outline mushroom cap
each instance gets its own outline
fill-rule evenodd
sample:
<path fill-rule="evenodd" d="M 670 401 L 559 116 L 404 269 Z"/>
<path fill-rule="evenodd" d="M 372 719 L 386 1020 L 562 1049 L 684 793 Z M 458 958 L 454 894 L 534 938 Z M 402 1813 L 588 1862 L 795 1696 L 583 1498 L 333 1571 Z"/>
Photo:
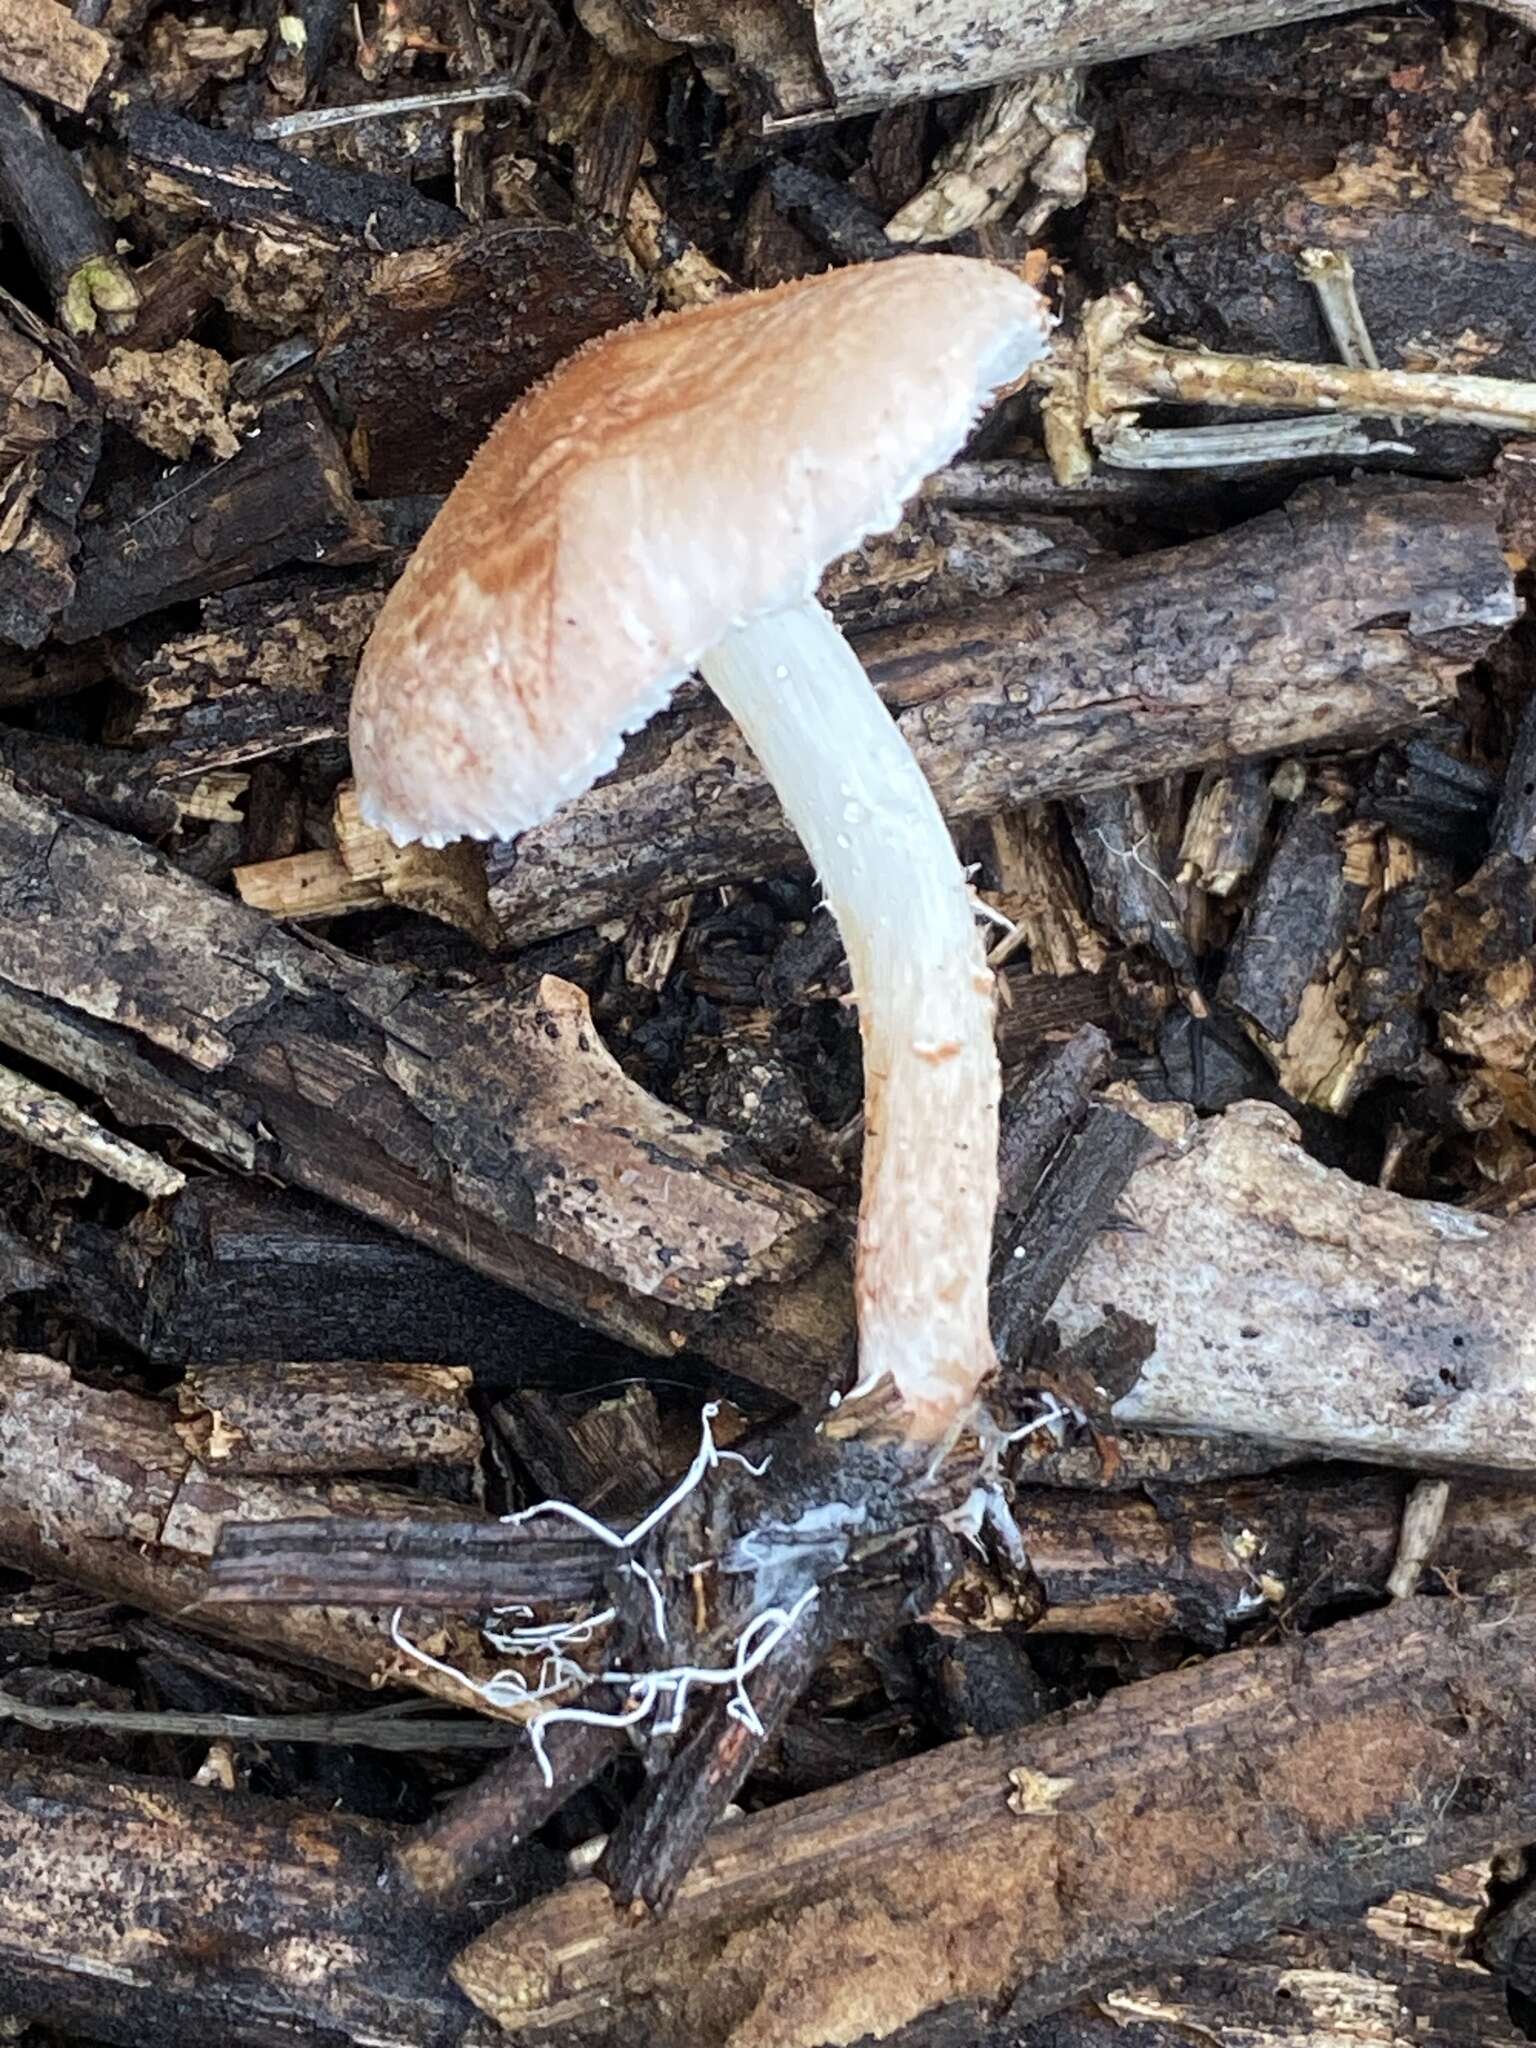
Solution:
<path fill-rule="evenodd" d="M 811 597 L 826 564 L 873 533 L 891 528 L 919 483 L 958 450 L 994 392 L 1041 356 L 1051 318 L 1040 294 L 1007 269 L 976 259 L 922 255 L 836 271 L 617 330 L 585 346 L 503 416 L 452 493 L 386 601 L 360 663 L 350 727 L 360 814 L 400 842 L 515 837 L 615 766 L 624 739 L 661 708 L 704 653 L 745 620 Z"/>

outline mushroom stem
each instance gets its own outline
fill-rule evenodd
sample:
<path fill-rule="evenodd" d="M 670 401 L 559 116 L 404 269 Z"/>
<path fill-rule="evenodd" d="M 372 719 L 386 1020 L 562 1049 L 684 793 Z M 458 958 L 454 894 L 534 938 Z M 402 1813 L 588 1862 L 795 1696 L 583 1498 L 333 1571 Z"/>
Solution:
<path fill-rule="evenodd" d="M 701 672 L 744 732 L 812 859 L 844 939 L 860 1018 L 865 1074 L 865 1142 L 855 1278 L 860 1350 L 860 1390 L 894 1385 L 905 1435 L 922 1443 L 940 1440 L 969 1414 L 980 1385 L 995 1363 L 987 1316 L 987 1276 L 996 1201 L 999 1071 L 994 1039 L 993 986 L 966 878 L 936 801 L 903 737 L 835 624 L 815 600 L 741 625 L 701 660 Z"/>

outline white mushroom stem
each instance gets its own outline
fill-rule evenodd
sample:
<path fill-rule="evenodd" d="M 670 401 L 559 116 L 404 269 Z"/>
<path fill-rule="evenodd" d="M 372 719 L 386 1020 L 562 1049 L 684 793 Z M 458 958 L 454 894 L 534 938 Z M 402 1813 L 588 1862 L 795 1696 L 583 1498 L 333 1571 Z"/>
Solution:
<path fill-rule="evenodd" d="M 743 624 L 701 661 L 700 670 L 749 740 L 810 856 L 844 939 L 860 1018 L 865 1074 L 865 1142 L 856 1277 L 861 1390 L 889 1377 L 902 1403 L 905 1432 L 916 1440 L 936 1441 L 966 1417 L 995 1360 L 987 1318 L 987 1276 L 997 1192 L 998 1066 L 994 1038 L 993 988 L 968 884 L 933 794 L 889 713 L 828 614 L 815 601 Z"/>

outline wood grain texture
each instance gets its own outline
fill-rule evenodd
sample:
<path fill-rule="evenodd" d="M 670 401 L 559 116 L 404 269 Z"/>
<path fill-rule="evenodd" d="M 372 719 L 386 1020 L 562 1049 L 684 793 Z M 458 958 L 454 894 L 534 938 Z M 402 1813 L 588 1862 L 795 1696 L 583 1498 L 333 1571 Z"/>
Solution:
<path fill-rule="evenodd" d="M 1490 500 L 1471 488 L 1390 481 L 1304 487 L 1283 507 L 1209 540 L 1095 567 L 1041 594 L 970 608 L 964 616 L 867 636 L 855 643 L 950 819 L 967 820 L 1039 798 L 1145 780 L 1206 764 L 1349 740 L 1380 739 L 1447 701 L 1459 673 L 1515 616 L 1512 582 Z M 515 842 L 490 849 L 491 905 L 505 932 L 521 941 L 622 913 L 633 902 L 761 873 L 797 858 L 796 844 L 742 737 L 717 711 L 690 707 L 665 713 L 631 744 L 617 772 Z"/>
<path fill-rule="evenodd" d="M 1254 1941 L 1299 1917 L 1325 1922 L 1492 1845 L 1530 1823 L 1529 1746 L 1536 1728 L 1526 1677 L 1536 1617 L 1511 1603 L 1406 1603 L 1305 1640 L 1228 1656 L 1117 1691 L 1090 1712 L 992 1738 L 968 1740 L 717 1830 L 663 1922 L 620 1915 L 599 1883 L 578 1882 L 499 1923 L 455 1964 L 457 1982 L 516 2039 L 616 2042 L 639 2006 L 657 2048 L 813 2048 L 872 2037 L 914 2042 L 943 2016 L 955 2039 L 986 2016 L 1024 2022 L 1119 1982 L 1130 1965 L 1146 1973 Z"/>
<path fill-rule="evenodd" d="M 1117 1422 L 1165 1429 L 1212 1430 L 1331 1453 L 1435 1469 L 1530 1472 L 1536 1458 L 1536 1217 L 1497 1219 L 1368 1187 L 1310 1158 L 1284 1110 L 1247 1101 L 1204 1123 L 1158 1113 L 1174 1142 L 1133 1174 L 1108 1225 L 1095 1236 L 1050 1310 L 1066 1341 L 1088 1334 L 1109 1304 L 1156 1330 L 1155 1349 L 1113 1411 Z"/>
<path fill-rule="evenodd" d="M 828 1236 L 828 1209 L 818 1198 L 761 1173 L 740 1144 L 659 1103 L 627 1078 L 598 1039 L 580 990 L 548 977 L 530 997 L 420 993 L 408 977 L 314 946 L 186 877 L 143 846 L 0 783 L 0 986 L 80 1017 L 150 1057 L 184 1089 L 250 1134 L 262 1170 L 352 1208 L 638 1348 L 669 1357 L 699 1337 L 736 1371 L 760 1370 L 781 1395 L 810 1397 L 838 1362 L 848 1320 L 846 1267 L 840 1254 L 816 1266 Z"/>

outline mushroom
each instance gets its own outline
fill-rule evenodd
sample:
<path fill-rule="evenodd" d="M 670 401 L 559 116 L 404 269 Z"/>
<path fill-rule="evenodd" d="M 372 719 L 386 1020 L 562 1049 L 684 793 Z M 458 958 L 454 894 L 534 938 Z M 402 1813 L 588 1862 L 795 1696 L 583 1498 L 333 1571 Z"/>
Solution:
<path fill-rule="evenodd" d="M 1050 318 L 1040 294 L 1007 269 L 980 260 L 920 255 L 838 271 L 619 330 L 586 346 L 503 417 L 449 498 L 384 606 L 360 665 L 350 733 L 361 815 L 400 842 L 516 837 L 614 766 L 623 743 L 698 669 L 740 725 L 812 859 L 848 952 L 863 1041 L 866 1099 L 863 1183 L 856 1256 L 860 1395 L 916 1444 L 940 1441 L 967 1415 L 995 1359 L 987 1320 L 987 1279 L 996 1194 L 998 1076 L 992 984 L 965 875 L 933 795 L 899 730 L 814 592 L 827 562 L 898 520 L 905 500 L 962 445 L 992 396 L 1042 357 Z"/>

